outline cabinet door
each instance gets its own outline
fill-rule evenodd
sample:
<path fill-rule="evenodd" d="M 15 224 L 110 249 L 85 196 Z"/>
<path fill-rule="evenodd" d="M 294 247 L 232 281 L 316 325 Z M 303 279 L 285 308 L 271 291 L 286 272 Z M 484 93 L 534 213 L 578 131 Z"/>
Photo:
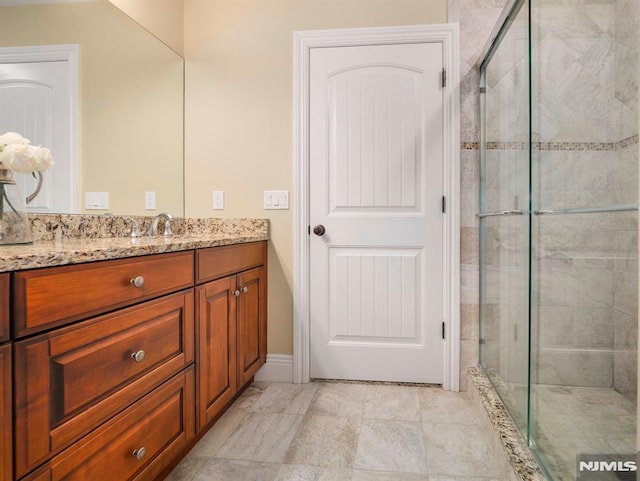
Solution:
<path fill-rule="evenodd" d="M 241 293 L 238 299 L 238 381 L 240 387 L 246 384 L 266 361 L 266 271 L 264 267 L 260 267 L 238 274 L 238 286 Z"/>
<path fill-rule="evenodd" d="M 0 481 L 10 481 L 12 478 L 12 408 L 11 376 L 12 372 L 11 361 L 12 357 L 11 352 L 11 344 L 7 344 L 0 347 L 0 450 Z"/>
<path fill-rule="evenodd" d="M 9 273 L 5 273 L 0 275 L 0 343 L 9 340 Z"/>
<path fill-rule="evenodd" d="M 197 360 L 197 426 L 199 431 L 210 421 L 232 400 L 237 390 L 236 363 L 236 312 L 237 306 L 235 293 L 236 285 L 234 275 L 198 287 L 196 292 Z"/>

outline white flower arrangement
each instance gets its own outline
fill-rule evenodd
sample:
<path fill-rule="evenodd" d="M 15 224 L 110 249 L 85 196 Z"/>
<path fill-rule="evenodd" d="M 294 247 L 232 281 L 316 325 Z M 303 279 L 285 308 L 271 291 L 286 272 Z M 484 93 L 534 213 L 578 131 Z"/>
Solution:
<path fill-rule="evenodd" d="M 4 169 L 24 173 L 28 173 L 41 172 L 50 168 L 54 165 L 54 160 L 49 149 L 43 147 L 30 145 L 30 141 L 19 134 L 12 132 L 8 132 L 0 136 L 0 169 Z"/>

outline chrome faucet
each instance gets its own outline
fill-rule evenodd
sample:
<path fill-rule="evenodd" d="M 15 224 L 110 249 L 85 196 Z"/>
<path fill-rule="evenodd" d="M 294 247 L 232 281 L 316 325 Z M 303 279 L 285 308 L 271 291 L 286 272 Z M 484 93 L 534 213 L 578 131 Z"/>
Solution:
<path fill-rule="evenodd" d="M 131 218 L 131 230 L 129 236 L 132 238 L 136 238 L 141 237 L 141 234 L 139 230 L 139 226 L 137 222 L 134 218 Z"/>
<path fill-rule="evenodd" d="M 170 214 L 166 213 L 160 213 L 154 217 L 146 232 L 146 236 L 156 236 L 158 233 L 158 226 L 160 219 L 164 219 L 164 227 L 163 236 L 170 236 L 173 234 L 171 230 L 171 226 L 170 224 L 173 218 Z"/>

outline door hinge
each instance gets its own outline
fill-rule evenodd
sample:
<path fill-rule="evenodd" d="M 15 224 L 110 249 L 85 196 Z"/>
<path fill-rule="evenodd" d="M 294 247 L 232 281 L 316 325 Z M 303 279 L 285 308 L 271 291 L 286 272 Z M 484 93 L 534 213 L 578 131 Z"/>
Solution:
<path fill-rule="evenodd" d="M 309 224 L 308 226 L 308 235 L 312 234 L 311 233 L 311 228 Z"/>
<path fill-rule="evenodd" d="M 444 341 L 445 337 L 445 322 L 442 322 L 442 338 Z"/>
<path fill-rule="evenodd" d="M 446 213 L 446 197 L 444 196 L 442 196 L 442 213 Z"/>
<path fill-rule="evenodd" d="M 447 79 L 446 69 L 444 67 L 442 70 L 441 76 L 442 80 L 442 84 L 441 84 L 443 88 L 446 87 L 446 83 Z"/>

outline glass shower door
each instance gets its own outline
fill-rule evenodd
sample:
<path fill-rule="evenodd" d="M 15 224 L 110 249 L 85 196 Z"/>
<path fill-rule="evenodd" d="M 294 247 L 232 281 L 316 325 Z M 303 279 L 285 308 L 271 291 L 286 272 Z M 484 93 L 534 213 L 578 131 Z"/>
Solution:
<path fill-rule="evenodd" d="M 528 437 L 529 317 L 529 211 L 530 193 L 528 12 L 526 8 L 517 7 L 512 13 L 510 27 L 495 41 L 500 43 L 481 68 L 480 84 L 482 112 L 480 213 L 480 362 L 523 434 Z"/>

